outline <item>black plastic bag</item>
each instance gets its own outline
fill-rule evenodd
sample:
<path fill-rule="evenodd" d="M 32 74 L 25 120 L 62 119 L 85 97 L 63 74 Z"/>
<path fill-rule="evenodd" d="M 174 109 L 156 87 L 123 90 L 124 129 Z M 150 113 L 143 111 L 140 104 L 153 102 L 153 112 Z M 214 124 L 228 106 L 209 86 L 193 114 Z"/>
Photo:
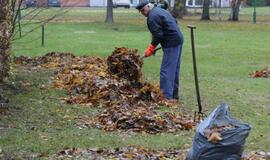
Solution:
<path fill-rule="evenodd" d="M 196 130 L 196 132 L 191 149 L 189 151 L 188 156 L 188 160 L 240 160 L 244 149 L 245 140 L 248 136 L 251 128 L 248 124 L 242 123 L 236 120 L 231 117 L 228 111 L 228 106 L 226 103 L 222 103 L 203 121 L 201 122 Z M 236 127 L 232 129 L 226 129 L 222 130 L 220 134 L 221 134 L 222 140 L 214 144 L 208 141 L 208 139 L 205 134 L 205 128 L 211 128 L 215 126 L 225 126 L 227 125 L 231 125 Z"/>

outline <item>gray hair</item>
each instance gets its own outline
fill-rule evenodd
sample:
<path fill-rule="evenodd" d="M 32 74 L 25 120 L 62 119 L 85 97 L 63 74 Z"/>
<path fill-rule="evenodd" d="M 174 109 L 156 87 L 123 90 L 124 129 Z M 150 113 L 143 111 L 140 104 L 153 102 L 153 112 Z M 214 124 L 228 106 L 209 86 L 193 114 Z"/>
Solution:
<path fill-rule="evenodd" d="M 150 10 L 151 9 L 154 7 L 154 4 L 150 3 L 147 4 Z"/>

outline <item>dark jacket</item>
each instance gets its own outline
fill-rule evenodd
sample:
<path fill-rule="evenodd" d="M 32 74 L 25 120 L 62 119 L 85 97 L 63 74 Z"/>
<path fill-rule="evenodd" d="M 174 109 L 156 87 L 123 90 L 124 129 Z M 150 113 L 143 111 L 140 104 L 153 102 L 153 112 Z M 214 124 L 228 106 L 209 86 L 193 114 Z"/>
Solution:
<path fill-rule="evenodd" d="M 176 19 L 167 11 L 163 9 L 156 7 L 154 7 L 149 13 L 147 18 L 147 22 L 148 28 L 152 35 L 153 36 L 151 44 L 156 46 L 160 43 L 162 47 L 173 47 L 183 43 L 183 36 L 178 27 Z"/>

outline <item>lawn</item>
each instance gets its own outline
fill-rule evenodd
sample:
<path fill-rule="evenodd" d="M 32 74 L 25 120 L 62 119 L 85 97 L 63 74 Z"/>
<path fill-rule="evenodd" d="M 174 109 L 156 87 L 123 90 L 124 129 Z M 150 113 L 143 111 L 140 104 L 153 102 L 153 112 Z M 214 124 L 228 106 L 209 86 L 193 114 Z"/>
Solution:
<path fill-rule="evenodd" d="M 269 9 L 257 8 L 258 12 L 269 16 L 260 16 L 258 24 L 253 24 L 250 15 L 251 8 L 242 8 L 239 22 L 218 21 L 214 15 L 211 22 L 199 21 L 199 16 L 188 16 L 178 22 L 185 38 L 181 67 L 181 84 L 180 99 L 183 108 L 178 108 L 192 114 L 197 108 L 191 55 L 190 38 L 190 32 L 186 25 L 191 24 L 196 25 L 195 40 L 198 70 L 203 110 L 207 113 L 211 112 L 216 106 L 225 101 L 229 105 L 231 114 L 237 119 L 250 124 L 252 129 L 246 143 L 245 151 L 257 150 L 270 151 L 270 96 L 269 92 L 270 80 L 266 78 L 252 78 L 248 74 L 270 65 L 269 43 L 270 35 L 269 19 L 270 13 Z M 75 117 L 79 115 L 93 115 L 101 109 L 84 107 L 79 105 L 68 105 L 59 100 L 66 95 L 65 91 L 53 89 L 54 88 L 41 89 L 43 85 L 49 86 L 54 71 L 49 69 L 33 70 L 28 71 L 24 68 L 13 66 L 11 80 L 7 85 L 0 85 L 0 95 L 9 99 L 9 111 L 0 116 L 0 125 L 5 127 L 0 127 L 0 151 L 15 157 L 28 157 L 36 153 L 53 154 L 66 147 L 102 147 L 109 148 L 122 147 L 133 144 L 155 149 L 168 148 L 177 148 L 184 149 L 189 148 L 195 131 L 182 131 L 175 134 L 163 134 L 153 135 L 136 133 L 106 132 L 96 129 L 79 129 L 75 126 L 76 122 Z M 97 56 L 105 58 L 111 54 L 115 47 L 121 47 L 138 48 L 141 55 L 150 41 L 150 35 L 147 29 L 145 18 L 133 9 L 115 9 L 114 14 L 115 24 L 105 24 L 105 9 L 74 8 L 68 9 L 66 13 L 60 15 L 45 25 L 45 45 L 41 47 L 41 29 L 38 23 L 32 23 L 58 13 L 59 9 L 54 9 L 45 10 L 33 20 L 29 22 L 30 16 L 25 17 L 22 21 L 22 32 L 23 36 L 27 31 L 32 31 L 24 37 L 12 42 L 12 56 L 40 56 L 52 51 L 69 52 L 78 55 Z M 145 79 L 151 82 L 159 82 L 159 70 L 162 54 L 159 50 L 156 56 L 144 60 L 143 71 Z M 23 88 L 21 82 L 29 82 L 30 84 Z M 169 111 L 173 109 L 160 108 Z M 29 10 L 22 12 L 26 14 Z"/>

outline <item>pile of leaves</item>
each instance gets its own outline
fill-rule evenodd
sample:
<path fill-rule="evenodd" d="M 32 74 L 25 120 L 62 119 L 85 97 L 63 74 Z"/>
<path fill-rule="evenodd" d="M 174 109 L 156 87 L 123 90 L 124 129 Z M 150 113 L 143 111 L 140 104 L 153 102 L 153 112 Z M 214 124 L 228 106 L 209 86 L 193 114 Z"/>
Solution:
<path fill-rule="evenodd" d="M 24 56 L 14 57 L 14 63 L 16 64 L 28 66 L 34 67 L 38 67 L 53 68 L 62 66 L 74 59 L 75 57 L 73 54 L 69 53 L 54 52 L 50 52 L 43 56 L 31 57 Z"/>
<path fill-rule="evenodd" d="M 260 70 L 256 70 L 254 73 L 250 73 L 251 76 L 255 78 L 263 77 L 264 78 L 269 78 L 270 76 L 270 68 L 266 67 Z"/>
<path fill-rule="evenodd" d="M 140 81 L 142 74 L 141 70 L 142 64 L 143 64 L 139 54 L 135 54 L 139 51 L 137 49 L 121 48 L 116 48 L 113 52 L 107 59 L 108 66 L 108 70 L 113 74 L 115 74 L 119 77 L 125 78 L 131 81 Z"/>
<path fill-rule="evenodd" d="M 158 103 L 162 103 L 163 97 L 162 93 L 157 85 L 148 83 L 142 81 L 141 76 L 142 75 L 141 70 L 142 62 L 139 55 L 136 50 L 129 49 L 122 47 L 124 48 L 116 48 L 110 57 L 106 60 L 100 58 L 86 57 L 75 57 L 68 63 L 59 69 L 57 72 L 53 83 L 54 87 L 64 89 L 69 92 L 70 96 L 66 101 L 72 104 L 86 104 L 94 106 L 111 106 L 119 104 L 128 104 L 132 105 L 137 103 L 140 99 L 146 102 L 149 106 Z"/>
<path fill-rule="evenodd" d="M 72 148 L 67 148 L 59 152 L 54 158 L 59 159 L 116 159 L 120 160 L 125 159 L 130 160 L 135 159 L 139 160 L 146 159 L 167 159 L 184 160 L 186 156 L 187 152 L 188 151 L 176 149 L 158 150 L 153 150 L 137 146 L 128 146 L 128 147 L 112 149 L 108 150 L 102 149 L 88 148 L 90 149 Z"/>
<path fill-rule="evenodd" d="M 17 64 L 25 64 L 43 67 L 57 67 L 52 85 L 56 88 L 64 89 L 69 92 L 69 97 L 65 98 L 65 102 L 72 104 L 82 104 L 94 107 L 101 107 L 103 110 L 93 117 L 82 116 L 77 118 L 79 122 L 79 127 L 96 127 L 108 131 L 119 130 L 150 133 L 173 132 L 185 129 L 192 129 L 195 125 L 191 116 L 180 113 L 160 112 L 157 109 L 159 105 L 171 105 L 164 102 L 163 95 L 158 85 L 149 83 L 143 81 L 141 68 L 143 63 L 137 49 L 130 49 L 123 47 L 121 48 L 116 48 L 108 58 L 104 59 L 97 57 L 85 57 L 87 56 L 76 57 L 71 54 L 53 52 L 47 54 L 43 57 L 29 58 L 22 57 L 15 60 Z"/>

